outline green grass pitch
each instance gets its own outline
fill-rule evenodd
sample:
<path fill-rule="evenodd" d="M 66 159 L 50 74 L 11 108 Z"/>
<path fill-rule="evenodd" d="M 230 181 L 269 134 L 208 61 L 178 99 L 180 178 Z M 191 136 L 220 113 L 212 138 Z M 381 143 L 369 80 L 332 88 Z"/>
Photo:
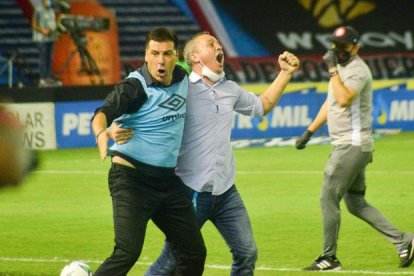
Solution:
<path fill-rule="evenodd" d="M 113 238 L 111 205 L 107 184 L 107 171 L 111 161 L 100 162 L 96 148 L 41 151 L 41 166 L 18 188 L 0 189 L 0 275 L 57 275 L 65 264 L 73 260 L 86 260 L 93 270 L 112 252 Z M 322 234 L 319 201 L 323 168 L 329 154 L 330 145 L 313 145 L 302 151 L 289 147 L 235 149 L 237 168 L 237 185 L 248 209 L 259 251 L 256 275 L 314 275 L 315 272 L 304 272 L 299 269 L 308 265 L 321 253 Z M 377 139 L 374 160 L 367 168 L 367 200 L 376 207 L 395 225 L 403 231 L 414 231 L 414 132 L 408 132 Z M 339 275 L 414 275 L 414 265 L 407 269 L 399 269 L 397 253 L 389 242 L 365 223 L 353 217 L 342 204 L 342 218 L 338 254 L 345 271 Z M 202 229 L 208 251 L 205 275 L 229 275 L 231 259 L 230 251 L 210 222 Z M 163 242 L 163 235 L 150 221 L 142 254 L 138 262 L 131 271 L 130 275 L 142 275 L 150 263 L 159 255 Z"/>

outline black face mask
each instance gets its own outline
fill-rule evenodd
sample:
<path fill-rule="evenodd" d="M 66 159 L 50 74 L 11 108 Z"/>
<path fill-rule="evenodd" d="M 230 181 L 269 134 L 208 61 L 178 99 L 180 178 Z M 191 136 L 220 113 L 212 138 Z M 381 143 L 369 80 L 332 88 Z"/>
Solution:
<path fill-rule="evenodd" d="M 339 64 L 341 64 L 345 63 L 349 61 L 351 57 L 351 53 L 353 49 L 353 46 L 352 49 L 350 51 L 346 51 L 342 49 L 338 48 L 334 48 L 334 52 L 336 57 Z"/>

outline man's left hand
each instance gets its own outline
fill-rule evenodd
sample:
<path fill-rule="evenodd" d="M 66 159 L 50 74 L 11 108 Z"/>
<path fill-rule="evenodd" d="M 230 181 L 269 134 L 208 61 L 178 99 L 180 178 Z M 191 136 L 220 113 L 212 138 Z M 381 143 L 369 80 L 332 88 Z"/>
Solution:
<path fill-rule="evenodd" d="M 115 123 L 111 123 L 113 124 L 108 128 L 107 132 L 108 132 L 110 138 L 116 142 L 118 144 L 123 144 L 127 142 L 132 137 L 134 133 L 133 130 L 119 127 L 119 125 Z"/>
<path fill-rule="evenodd" d="M 280 67 L 282 71 L 285 71 L 289 73 L 293 73 L 297 71 L 300 63 L 298 58 L 296 56 L 289 52 L 285 51 L 283 54 L 279 55 L 278 62 Z"/>
<path fill-rule="evenodd" d="M 335 49 L 332 49 L 332 48 L 328 50 L 323 57 L 323 60 L 324 62 L 327 66 L 328 70 L 337 66 L 337 58 L 335 54 Z"/>

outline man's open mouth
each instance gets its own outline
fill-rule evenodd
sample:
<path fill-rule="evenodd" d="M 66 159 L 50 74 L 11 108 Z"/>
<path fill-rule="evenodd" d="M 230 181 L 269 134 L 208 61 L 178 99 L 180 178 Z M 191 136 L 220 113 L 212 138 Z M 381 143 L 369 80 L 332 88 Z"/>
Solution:
<path fill-rule="evenodd" d="M 224 54 L 221 53 L 217 55 L 216 58 L 217 62 L 222 63 L 224 58 Z"/>
<path fill-rule="evenodd" d="M 165 76 L 166 72 L 166 70 L 162 68 L 160 69 L 158 69 L 158 75 L 162 77 Z"/>

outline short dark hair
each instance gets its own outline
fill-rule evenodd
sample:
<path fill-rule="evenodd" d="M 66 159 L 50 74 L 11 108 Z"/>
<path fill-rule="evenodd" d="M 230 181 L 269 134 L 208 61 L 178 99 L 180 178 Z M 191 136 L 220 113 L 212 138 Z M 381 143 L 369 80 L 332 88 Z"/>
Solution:
<path fill-rule="evenodd" d="M 178 39 L 176 33 L 172 30 L 168 28 L 160 27 L 162 28 L 151 29 L 153 30 L 149 31 L 146 37 L 146 47 L 147 47 L 150 41 L 165 42 L 171 41 L 174 45 L 174 49 L 178 50 Z"/>

